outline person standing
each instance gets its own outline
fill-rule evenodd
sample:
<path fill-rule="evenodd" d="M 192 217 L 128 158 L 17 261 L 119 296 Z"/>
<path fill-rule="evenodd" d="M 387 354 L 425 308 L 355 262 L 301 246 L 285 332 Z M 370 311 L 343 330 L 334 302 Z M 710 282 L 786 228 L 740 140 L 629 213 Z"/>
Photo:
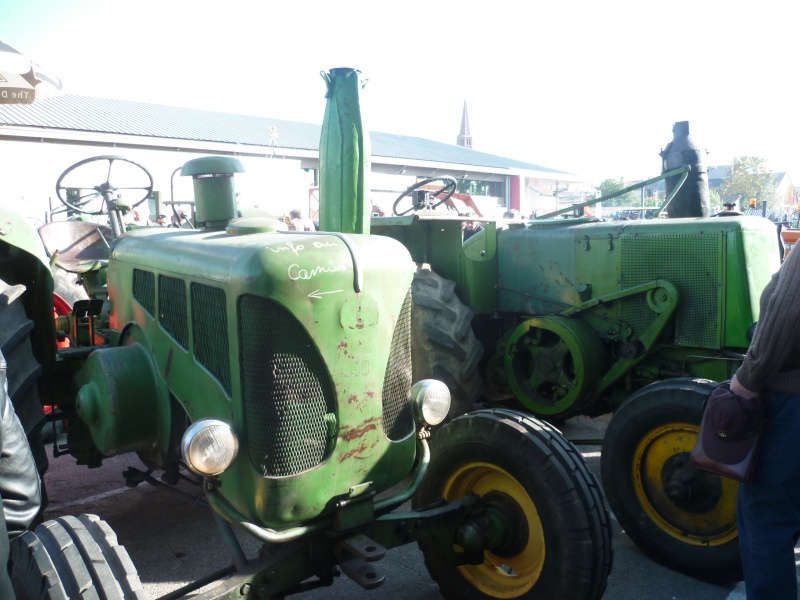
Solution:
<path fill-rule="evenodd" d="M 314 222 L 310 219 L 305 217 L 303 213 L 300 209 L 293 209 L 289 214 L 291 220 L 290 223 L 290 230 L 303 231 L 315 231 L 316 229 Z"/>
<path fill-rule="evenodd" d="M 479 232 L 483 230 L 483 226 L 479 222 L 471 220 L 462 221 L 462 235 L 463 237 L 462 242 L 466 242 L 470 238 Z M 461 213 L 459 216 L 475 218 L 475 214 L 471 212 Z"/>
<path fill-rule="evenodd" d="M 800 254 L 791 253 L 762 292 L 759 318 L 753 338 L 744 360 L 732 379 L 730 387 L 734 394 L 748 398 L 763 392 L 769 404 L 760 453 L 752 483 L 740 485 L 737 506 L 737 521 L 741 554 L 748 600 L 797 600 L 798 594 L 794 547 L 800 535 L 800 454 L 797 444 L 800 434 Z"/>

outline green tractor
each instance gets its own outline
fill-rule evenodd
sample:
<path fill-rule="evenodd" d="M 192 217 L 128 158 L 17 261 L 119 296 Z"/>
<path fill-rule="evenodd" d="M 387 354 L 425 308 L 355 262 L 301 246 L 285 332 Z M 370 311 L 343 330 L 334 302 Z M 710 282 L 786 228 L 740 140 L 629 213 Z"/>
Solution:
<path fill-rule="evenodd" d="M 152 193 L 152 176 L 145 170 L 126 184 L 117 180 L 117 169 L 139 167 L 120 156 L 101 156 L 72 165 L 59 180 L 58 195 L 73 211 L 98 212 L 88 204 L 98 198 L 111 227 L 77 219 L 48 224 L 37 235 L 24 220 L 4 220 L 0 278 L 19 292 L 0 308 L 2 347 L 15 386 L 24 377 L 29 394 L 11 394 L 43 473 L 47 465 L 40 434 L 45 421 L 62 420 L 65 434 L 56 437 L 54 455 L 67 454 L 92 468 L 111 456 L 134 452 L 160 479 L 129 468 L 128 482 L 175 483 L 191 469 L 218 523 L 231 555 L 231 567 L 180 589 L 186 595 L 219 578 L 222 584 L 196 598 L 276 598 L 330 584 L 341 571 L 368 590 L 384 582 L 379 563 L 389 548 L 417 541 L 445 598 L 560 598 L 596 600 L 602 597 L 612 562 L 610 519 L 598 484 L 577 450 L 547 423 L 506 408 L 471 412 L 440 426 L 451 406 L 448 386 L 432 378 L 412 379 L 412 281 L 415 267 L 407 248 L 386 236 L 369 235 L 364 181 L 369 153 L 359 112 L 360 75 L 349 68 L 326 72 L 328 99 L 321 147 L 323 232 L 289 232 L 274 219 L 237 217 L 233 176 L 242 166 L 234 158 L 212 157 L 190 160 L 181 171 L 195 182 L 195 228 L 127 227 L 121 215 Z M 57 536 L 50 521 L 14 541 L 12 566 L 18 598 L 74 597 L 93 586 L 100 597 L 144 598 L 135 570 L 106 524 L 59 521 Z M 54 301 L 52 269 L 62 269 L 81 281 L 86 296 Z M 258 558 L 248 560 L 232 531 L 236 526 L 265 544 Z M 126 205 L 115 195 L 120 189 L 142 197 Z M 99 552 L 84 551 L 81 543 L 88 535 L 102 548 Z M 99 181 L 80 180 L 85 169 L 99 169 Z M 82 550 L 61 561 L 60 549 L 73 545 Z M 41 405 L 58 407 L 46 417 Z"/>
<path fill-rule="evenodd" d="M 731 377 L 748 349 L 748 330 L 757 318 L 760 292 L 781 262 L 775 224 L 759 217 L 692 217 L 631 221 L 607 221 L 590 217 L 562 218 L 572 207 L 530 222 L 485 221 L 483 230 L 462 243 L 462 221 L 474 219 L 435 209 L 455 191 L 455 180 L 444 178 L 439 192 L 420 193 L 421 181 L 396 199 L 393 216 L 372 220 L 372 232 L 401 241 L 418 266 L 413 284 L 412 355 L 415 377 L 434 377 L 448 384 L 452 394 L 451 417 L 473 410 L 476 403 L 520 409 L 556 424 L 576 415 L 596 416 L 613 413 L 602 443 L 601 467 L 606 496 L 622 527 L 634 542 L 658 561 L 694 576 L 715 580 L 741 579 L 735 512 L 737 483 L 697 470 L 688 461 L 697 434 L 705 397 L 715 383 Z M 688 157 L 686 164 L 664 164 L 664 175 L 620 191 L 619 195 L 665 178 L 670 196 L 660 210 L 686 215 L 685 206 L 708 192 L 702 166 L 689 146 L 687 123 L 678 123 L 674 148 Z M 592 201 L 575 207 L 579 215 Z"/>

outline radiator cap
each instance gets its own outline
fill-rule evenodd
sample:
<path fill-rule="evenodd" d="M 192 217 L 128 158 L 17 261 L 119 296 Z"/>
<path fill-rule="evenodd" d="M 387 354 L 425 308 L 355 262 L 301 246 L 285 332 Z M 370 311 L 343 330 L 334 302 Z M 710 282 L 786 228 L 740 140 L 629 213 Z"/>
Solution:
<path fill-rule="evenodd" d="M 247 217 L 236 219 L 230 222 L 226 228 L 226 233 L 233 236 L 246 235 L 257 233 L 268 233 L 280 230 L 287 230 L 288 228 L 285 223 L 277 219 L 273 219 L 262 217 Z"/>

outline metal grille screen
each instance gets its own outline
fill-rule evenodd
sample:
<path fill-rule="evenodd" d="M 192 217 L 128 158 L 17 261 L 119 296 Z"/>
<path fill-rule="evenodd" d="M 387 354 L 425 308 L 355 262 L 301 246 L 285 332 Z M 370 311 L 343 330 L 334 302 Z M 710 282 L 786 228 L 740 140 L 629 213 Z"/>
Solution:
<path fill-rule="evenodd" d="M 675 325 L 675 344 L 717 349 L 720 344 L 720 297 L 719 290 L 722 248 L 721 234 L 705 234 L 698 232 L 687 234 L 661 234 L 621 236 L 621 272 L 622 286 L 627 287 L 651 281 L 657 277 L 669 280 L 679 288 L 681 298 Z M 638 334 L 653 321 L 655 315 L 648 307 L 644 295 L 623 301 L 621 319 L 629 323 Z"/>
<path fill-rule="evenodd" d="M 133 274 L 133 297 L 151 316 L 155 316 L 155 278 L 154 273 L 145 271 L 138 269 L 134 269 Z"/>
<path fill-rule="evenodd" d="M 412 382 L 411 350 L 410 337 L 411 294 L 410 289 L 401 310 L 392 340 L 389 360 L 383 386 L 383 402 L 382 409 L 383 431 L 388 438 L 395 441 L 403 439 L 414 432 L 414 423 L 410 399 L 410 390 Z"/>
<path fill-rule="evenodd" d="M 184 349 L 188 349 L 188 332 L 186 286 L 183 280 L 162 275 L 159 278 L 159 321 L 163 327 Z"/>
<path fill-rule="evenodd" d="M 231 388 L 230 355 L 229 351 L 226 300 L 224 290 L 197 283 L 191 283 L 192 311 L 192 326 L 195 358 L 216 377 L 230 396 Z"/>
<path fill-rule="evenodd" d="M 242 383 L 249 456 L 254 466 L 266 476 L 288 476 L 313 468 L 331 452 L 335 438 L 335 392 L 323 360 L 303 326 L 288 310 L 271 300 L 251 295 L 239 297 L 238 306 Z"/>

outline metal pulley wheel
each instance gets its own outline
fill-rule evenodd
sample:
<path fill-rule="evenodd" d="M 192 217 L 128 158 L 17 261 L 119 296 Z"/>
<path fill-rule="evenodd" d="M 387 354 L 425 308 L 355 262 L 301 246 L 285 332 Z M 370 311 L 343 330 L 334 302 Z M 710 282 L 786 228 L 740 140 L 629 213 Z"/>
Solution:
<path fill-rule="evenodd" d="M 538 416 L 554 418 L 567 418 L 577 413 L 591 398 L 592 393 L 607 367 L 608 361 L 607 353 L 595 331 L 580 319 L 556 316 L 530 318 L 516 327 L 507 338 L 504 353 L 503 366 L 508 383 L 516 398 L 529 410 Z"/>

